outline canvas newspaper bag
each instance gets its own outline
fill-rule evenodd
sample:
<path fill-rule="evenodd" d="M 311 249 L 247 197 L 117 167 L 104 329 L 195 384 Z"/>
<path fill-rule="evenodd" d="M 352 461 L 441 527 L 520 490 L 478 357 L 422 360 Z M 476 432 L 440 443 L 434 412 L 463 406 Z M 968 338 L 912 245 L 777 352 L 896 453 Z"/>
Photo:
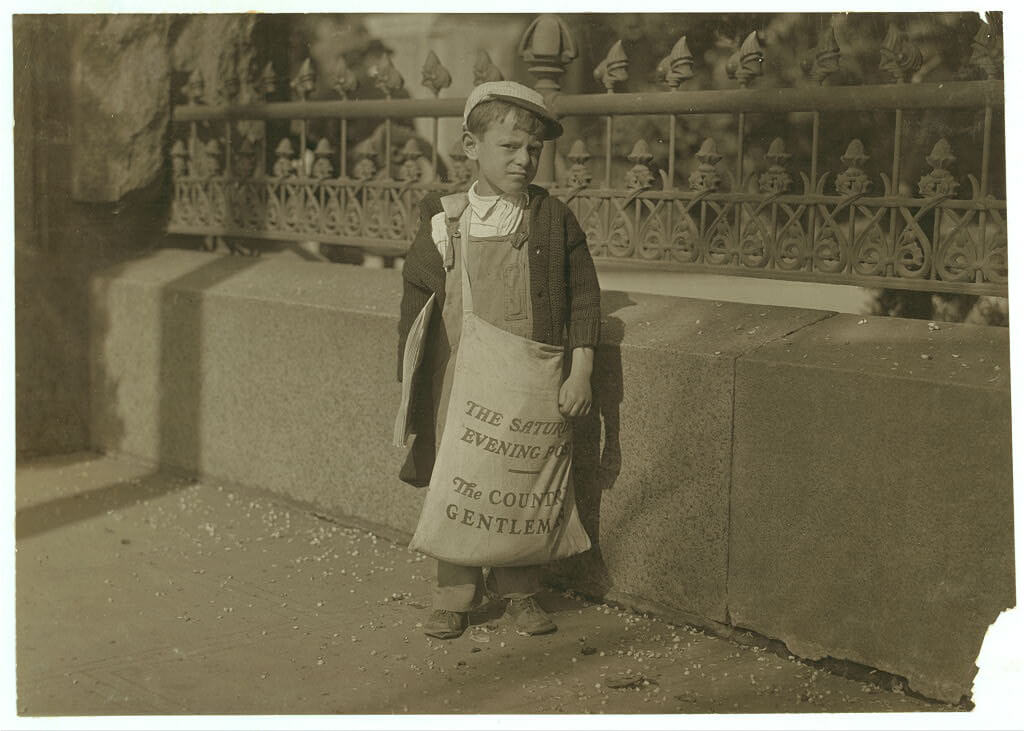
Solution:
<path fill-rule="evenodd" d="M 425 502 L 410 547 L 450 563 L 473 566 L 510 566 L 539 564 L 583 552 L 591 543 L 579 519 L 572 483 L 572 424 L 557 408 L 563 370 L 564 348 L 533 341 L 502 330 L 475 315 L 464 244 L 459 250 L 463 302 L 461 338 L 455 355 L 454 372 L 446 420 Z M 433 304 L 430 300 L 410 332 L 410 340 L 423 337 Z M 468 243 L 471 209 L 465 208 L 458 220 L 457 238 Z M 407 353 L 404 365 L 414 370 L 423 346 L 417 342 L 414 354 Z M 403 374 L 403 383 L 411 383 L 412 371 Z M 449 237 L 449 251 L 458 242 Z"/>

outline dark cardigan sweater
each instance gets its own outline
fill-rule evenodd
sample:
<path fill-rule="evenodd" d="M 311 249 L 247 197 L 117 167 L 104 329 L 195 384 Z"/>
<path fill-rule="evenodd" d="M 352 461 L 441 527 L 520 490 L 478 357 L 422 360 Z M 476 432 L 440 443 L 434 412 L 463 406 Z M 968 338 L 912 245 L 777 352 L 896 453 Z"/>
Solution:
<path fill-rule="evenodd" d="M 533 313 L 533 340 L 553 345 L 567 344 L 570 348 L 598 346 L 600 334 L 600 289 L 585 235 L 574 215 L 563 202 L 549 195 L 543 187 L 530 185 L 529 192 L 530 237 L 527 245 L 529 249 L 530 289 Z M 433 242 L 430 219 L 442 209 L 439 195 L 431 194 L 420 202 L 421 225 L 406 257 L 403 270 L 404 287 L 399 319 L 398 380 L 402 379 L 402 363 L 405 345 L 412 323 L 432 293 L 436 295 L 435 320 L 439 320 L 445 296 L 445 273 L 441 256 Z M 431 392 L 430 378 L 417 373 L 413 406 L 413 430 L 416 435 L 399 478 L 416 486 L 427 486 L 435 457 L 434 413 L 438 405 L 432 402 L 439 396 Z M 436 332 L 436 322 L 432 322 L 430 332 Z"/>

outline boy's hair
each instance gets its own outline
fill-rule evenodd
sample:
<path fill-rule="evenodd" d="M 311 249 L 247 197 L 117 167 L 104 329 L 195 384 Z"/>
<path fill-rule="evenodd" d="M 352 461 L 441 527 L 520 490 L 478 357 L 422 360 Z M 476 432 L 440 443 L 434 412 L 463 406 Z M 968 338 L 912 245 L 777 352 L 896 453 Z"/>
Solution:
<path fill-rule="evenodd" d="M 545 128 L 545 121 L 535 114 L 524 108 L 501 100 L 492 99 L 482 102 L 473 108 L 466 121 L 466 130 L 475 135 L 481 136 L 494 124 L 499 123 L 505 119 L 511 111 L 513 115 L 513 128 L 523 131 L 544 140 Z"/>

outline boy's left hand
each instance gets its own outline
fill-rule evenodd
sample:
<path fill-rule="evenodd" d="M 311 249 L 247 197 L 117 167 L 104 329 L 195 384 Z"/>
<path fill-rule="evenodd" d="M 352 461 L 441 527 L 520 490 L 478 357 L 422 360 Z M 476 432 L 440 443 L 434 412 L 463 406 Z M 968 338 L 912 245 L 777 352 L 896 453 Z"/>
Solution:
<path fill-rule="evenodd" d="M 558 402 L 560 413 L 565 416 L 577 416 L 589 414 L 592 403 L 592 392 L 590 379 L 572 374 L 568 378 L 560 388 Z"/>

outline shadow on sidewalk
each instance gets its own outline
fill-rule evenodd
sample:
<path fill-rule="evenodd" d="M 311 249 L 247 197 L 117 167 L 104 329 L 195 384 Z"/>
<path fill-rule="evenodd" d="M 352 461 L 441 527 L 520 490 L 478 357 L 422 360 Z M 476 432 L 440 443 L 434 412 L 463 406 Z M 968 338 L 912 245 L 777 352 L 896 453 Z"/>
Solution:
<path fill-rule="evenodd" d="M 153 485 L 152 481 L 138 477 L 41 503 L 16 511 L 15 538 L 19 541 L 81 521 L 100 516 L 109 511 L 119 510 L 190 486 L 196 482 L 192 480 L 185 482 L 168 480 L 159 485 Z"/>

